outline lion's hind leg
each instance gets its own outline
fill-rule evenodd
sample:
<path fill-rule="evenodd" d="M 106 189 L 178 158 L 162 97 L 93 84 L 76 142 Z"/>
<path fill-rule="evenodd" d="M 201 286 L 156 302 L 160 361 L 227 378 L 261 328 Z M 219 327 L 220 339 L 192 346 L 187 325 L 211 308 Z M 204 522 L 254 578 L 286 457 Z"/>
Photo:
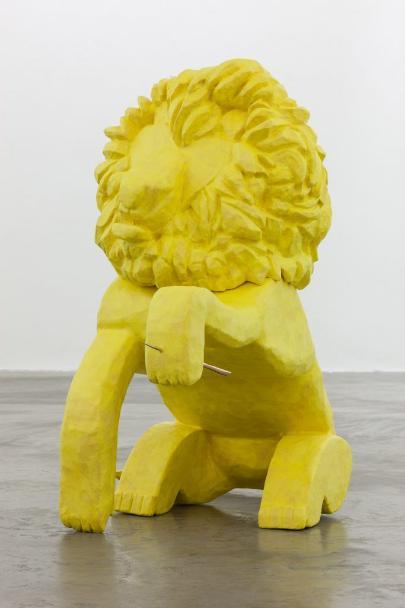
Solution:
<path fill-rule="evenodd" d="M 176 503 L 182 504 L 207 502 L 231 489 L 230 482 L 214 463 L 210 455 L 210 447 L 209 434 L 202 430 L 175 422 L 157 424 L 144 433 L 133 449 L 123 470 L 115 497 L 115 510 L 138 515 L 149 516 L 165 513 Z"/>
<path fill-rule="evenodd" d="M 351 448 L 344 439 L 333 434 L 321 435 L 302 435 L 285 435 L 278 444 L 270 464 L 264 488 L 259 515 L 259 527 L 266 528 L 301 529 L 316 525 L 319 521 L 322 513 L 331 513 L 337 510 L 342 504 L 346 495 L 351 475 Z"/>

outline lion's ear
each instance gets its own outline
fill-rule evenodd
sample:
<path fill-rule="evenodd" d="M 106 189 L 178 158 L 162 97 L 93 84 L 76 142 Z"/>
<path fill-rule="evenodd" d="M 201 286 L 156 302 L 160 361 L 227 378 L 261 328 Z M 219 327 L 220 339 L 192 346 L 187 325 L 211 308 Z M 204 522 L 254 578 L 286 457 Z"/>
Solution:
<path fill-rule="evenodd" d="M 121 328 L 125 327 L 137 332 L 144 327 L 143 319 L 146 319 L 151 297 L 155 291 L 149 287 L 144 287 L 119 277 L 109 286 L 103 297 L 97 317 L 97 322 L 98 328 L 110 328 L 114 327 Z"/>

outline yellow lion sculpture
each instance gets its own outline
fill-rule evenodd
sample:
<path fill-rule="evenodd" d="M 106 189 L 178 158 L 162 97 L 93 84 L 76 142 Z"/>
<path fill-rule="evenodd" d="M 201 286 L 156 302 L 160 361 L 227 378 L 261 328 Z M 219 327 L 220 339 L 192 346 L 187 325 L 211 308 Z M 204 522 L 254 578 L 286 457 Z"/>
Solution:
<path fill-rule="evenodd" d="M 153 515 L 167 512 L 174 504 L 206 502 L 236 487 L 264 488 L 258 523 L 261 527 L 299 529 L 317 524 L 322 512 L 334 512 L 344 500 L 350 479 L 351 457 L 349 445 L 335 434 L 331 413 L 304 314 L 296 290 L 308 285 L 317 256 L 317 246 L 329 229 L 331 214 L 323 152 L 307 122 L 309 113 L 294 102 L 278 82 L 255 61 L 233 59 L 214 68 L 187 70 L 152 87 L 151 99 L 139 98 L 139 108 L 128 108 L 119 126 L 105 130 L 111 140 L 104 149 L 106 161 L 97 168 L 99 216 L 95 238 L 120 275 L 105 294 L 98 317 L 98 332 L 70 387 L 62 430 L 60 515 L 64 525 L 85 531 L 102 531 L 113 509 L 139 515 Z M 155 425 L 138 441 L 125 466 L 114 498 L 117 434 L 120 409 L 129 383 L 134 373 L 146 373 L 158 386 L 164 401 L 173 414 L 176 422 Z M 204 369 L 206 357 L 220 373 L 232 372 L 227 378 Z"/>

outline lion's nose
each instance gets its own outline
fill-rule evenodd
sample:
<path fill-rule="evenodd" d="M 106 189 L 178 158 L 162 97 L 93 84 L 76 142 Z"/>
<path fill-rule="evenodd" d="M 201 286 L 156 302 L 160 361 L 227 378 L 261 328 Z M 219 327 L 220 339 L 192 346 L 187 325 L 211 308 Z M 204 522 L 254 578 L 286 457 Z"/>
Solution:
<path fill-rule="evenodd" d="M 129 211 L 135 219 L 144 220 L 148 223 L 165 223 L 176 211 L 181 202 L 184 171 L 184 159 L 179 155 L 170 154 L 164 156 L 158 155 L 151 160 L 135 162 L 133 168 L 127 172 L 121 183 L 118 197 L 120 206 L 123 211 Z"/>

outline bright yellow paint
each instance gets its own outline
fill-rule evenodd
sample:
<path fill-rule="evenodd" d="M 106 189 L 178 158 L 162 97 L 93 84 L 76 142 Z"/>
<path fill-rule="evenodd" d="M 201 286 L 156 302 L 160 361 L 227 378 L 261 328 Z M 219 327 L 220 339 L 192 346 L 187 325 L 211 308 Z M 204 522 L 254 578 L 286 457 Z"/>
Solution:
<path fill-rule="evenodd" d="M 332 513 L 344 500 L 350 478 L 351 456 L 349 445 L 335 434 L 330 409 L 305 318 L 296 290 L 309 283 L 318 244 L 329 228 L 330 208 L 323 154 L 306 122 L 308 115 L 257 62 L 236 59 L 211 69 L 185 72 L 154 87 L 151 101 L 141 97 L 139 109 L 128 109 L 119 127 L 106 130 L 112 141 L 105 148 L 106 162 L 97 169 L 100 216 L 95 237 L 121 276 L 106 291 L 99 314 L 97 335 L 74 378 L 68 397 L 62 431 L 61 520 L 77 530 L 102 532 L 113 509 L 144 516 L 165 513 L 175 504 L 206 502 L 236 487 L 264 488 L 259 515 L 259 527 L 299 529 L 317 524 L 322 512 Z M 114 498 L 117 431 L 121 405 L 133 374 L 144 373 L 157 385 L 176 422 L 152 426 L 135 446 L 125 466 Z M 226 378 L 203 368 L 203 360 L 232 371 Z M 162 353 L 145 347 L 145 341 L 162 349 Z"/>

